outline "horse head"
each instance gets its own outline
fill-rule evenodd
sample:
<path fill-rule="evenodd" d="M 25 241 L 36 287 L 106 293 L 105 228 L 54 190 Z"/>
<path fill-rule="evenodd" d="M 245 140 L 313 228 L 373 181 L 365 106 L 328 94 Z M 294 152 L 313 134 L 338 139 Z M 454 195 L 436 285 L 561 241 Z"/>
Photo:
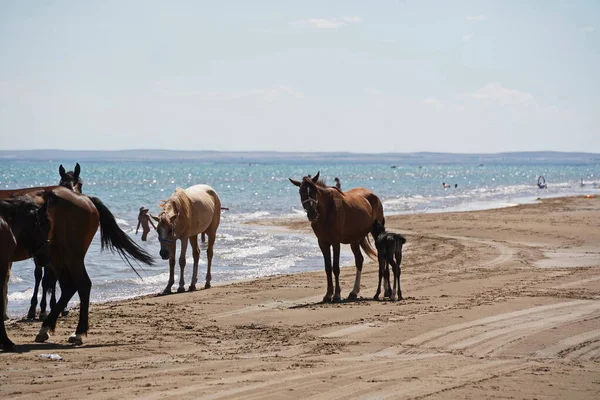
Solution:
<path fill-rule="evenodd" d="M 158 239 L 160 243 L 160 249 L 159 254 L 163 260 L 168 260 L 172 249 L 174 252 L 174 245 L 177 238 L 175 233 L 175 229 L 178 213 L 171 207 L 163 211 L 157 216 L 150 215 L 157 223 L 156 231 L 158 235 Z M 160 207 L 165 207 L 164 204 Z"/>
<path fill-rule="evenodd" d="M 59 167 L 59 172 L 61 179 L 59 183 L 59 187 L 60 186 L 66 187 L 78 193 L 82 193 L 82 188 L 83 182 L 80 178 L 80 166 L 77 162 L 73 171 L 66 172 L 62 164 Z"/>
<path fill-rule="evenodd" d="M 318 191 L 317 184 L 319 181 L 320 171 L 314 177 L 304 176 L 301 182 L 289 178 L 290 182 L 296 186 L 298 186 L 302 205 L 307 214 L 309 221 L 313 222 L 317 221 L 319 217 L 318 208 Z"/>
<path fill-rule="evenodd" d="M 371 232 L 373 236 L 374 239 L 377 240 L 377 238 L 380 234 L 385 233 L 385 219 L 382 221 L 375 220 L 373 224 Z"/>

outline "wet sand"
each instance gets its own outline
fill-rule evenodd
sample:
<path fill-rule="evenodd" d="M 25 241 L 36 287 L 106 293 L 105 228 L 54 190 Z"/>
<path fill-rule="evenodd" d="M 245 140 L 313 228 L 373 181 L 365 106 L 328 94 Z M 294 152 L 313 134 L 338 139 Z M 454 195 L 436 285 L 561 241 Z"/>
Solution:
<path fill-rule="evenodd" d="M 539 203 L 489 211 L 391 216 L 386 218 L 388 229 L 405 234 L 408 240 L 404 255 L 402 282 L 404 302 L 373 301 L 378 270 L 373 262 L 364 266 L 360 301 L 320 304 L 326 289 L 324 272 L 277 276 L 213 287 L 209 290 L 91 305 L 89 336 L 82 347 L 71 347 L 66 340 L 76 327 L 77 311 L 59 320 L 56 332 L 46 344 L 32 343 L 40 322 L 11 322 L 7 332 L 18 345 L 16 353 L 0 353 L 0 398 L 58 398 L 62 399 L 149 398 L 263 399 L 432 398 L 599 399 L 600 393 L 600 199 L 574 198 L 549 199 Z M 268 221 L 256 222 L 309 233 L 310 227 L 306 221 Z M 353 285 L 354 267 L 342 268 L 342 295 L 346 298 Z M 41 360 L 42 353 L 58 353 L 64 361 Z"/>

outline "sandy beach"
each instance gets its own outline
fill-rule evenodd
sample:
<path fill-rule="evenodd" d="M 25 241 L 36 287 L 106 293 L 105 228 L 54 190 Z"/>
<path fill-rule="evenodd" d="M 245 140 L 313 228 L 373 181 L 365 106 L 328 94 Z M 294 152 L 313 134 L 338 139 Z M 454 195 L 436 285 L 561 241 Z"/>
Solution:
<path fill-rule="evenodd" d="M 535 204 L 486 211 L 386 216 L 387 229 L 405 234 L 408 240 L 403 259 L 402 283 L 404 302 L 373 301 L 378 271 L 372 260 L 364 266 L 360 301 L 325 304 L 320 302 L 325 292 L 325 272 L 279 276 L 218 286 L 192 293 L 152 296 L 91 306 L 89 335 L 81 347 L 71 347 L 66 340 L 76 327 L 77 311 L 58 321 L 57 329 L 48 344 L 33 343 L 40 322 L 12 321 L 7 329 L 18 350 L 13 353 L 0 353 L 0 398 L 120 399 L 125 398 L 285 399 L 486 398 L 532 399 L 537 398 L 600 399 L 600 198 L 575 197 L 544 200 Z M 258 223 L 310 233 L 308 221 L 271 221 Z M 342 268 L 342 297 L 347 297 L 354 280 L 354 267 Z M 62 361 L 43 359 L 40 354 L 60 354 Z"/>

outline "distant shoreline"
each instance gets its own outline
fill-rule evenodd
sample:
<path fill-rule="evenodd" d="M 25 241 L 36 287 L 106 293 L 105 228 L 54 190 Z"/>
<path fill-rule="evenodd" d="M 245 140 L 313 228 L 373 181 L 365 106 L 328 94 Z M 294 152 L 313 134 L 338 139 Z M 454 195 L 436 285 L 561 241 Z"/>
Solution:
<path fill-rule="evenodd" d="M 536 165 L 549 163 L 571 165 L 600 165 L 600 153 L 562 152 L 539 151 L 535 152 L 473 153 L 443 153 L 425 152 L 403 153 L 361 153 L 339 152 L 286 152 L 264 151 L 193 151 L 171 150 L 121 150 L 117 151 L 89 150 L 67 150 L 46 149 L 42 150 L 0 150 L 0 161 L 61 161 L 94 162 L 122 162 L 131 161 L 135 162 L 170 161 L 196 161 L 208 163 L 288 163 L 307 164 L 312 163 L 335 164 L 354 163 L 398 165 L 463 164 L 473 164 L 477 166 L 511 164 L 523 164 Z"/>

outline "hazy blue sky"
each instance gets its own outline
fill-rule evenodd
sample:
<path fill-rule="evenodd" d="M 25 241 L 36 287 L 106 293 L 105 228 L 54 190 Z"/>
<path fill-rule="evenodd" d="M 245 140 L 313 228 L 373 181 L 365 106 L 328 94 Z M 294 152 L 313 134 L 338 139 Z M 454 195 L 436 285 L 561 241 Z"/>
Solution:
<path fill-rule="evenodd" d="M 157 149 L 397 152 L 424 151 L 477 152 L 548 150 L 600 152 L 600 1 L 424 1 L 255 1 L 48 1 L 0 0 L 0 149 L 60 148 L 65 149 Z"/>

